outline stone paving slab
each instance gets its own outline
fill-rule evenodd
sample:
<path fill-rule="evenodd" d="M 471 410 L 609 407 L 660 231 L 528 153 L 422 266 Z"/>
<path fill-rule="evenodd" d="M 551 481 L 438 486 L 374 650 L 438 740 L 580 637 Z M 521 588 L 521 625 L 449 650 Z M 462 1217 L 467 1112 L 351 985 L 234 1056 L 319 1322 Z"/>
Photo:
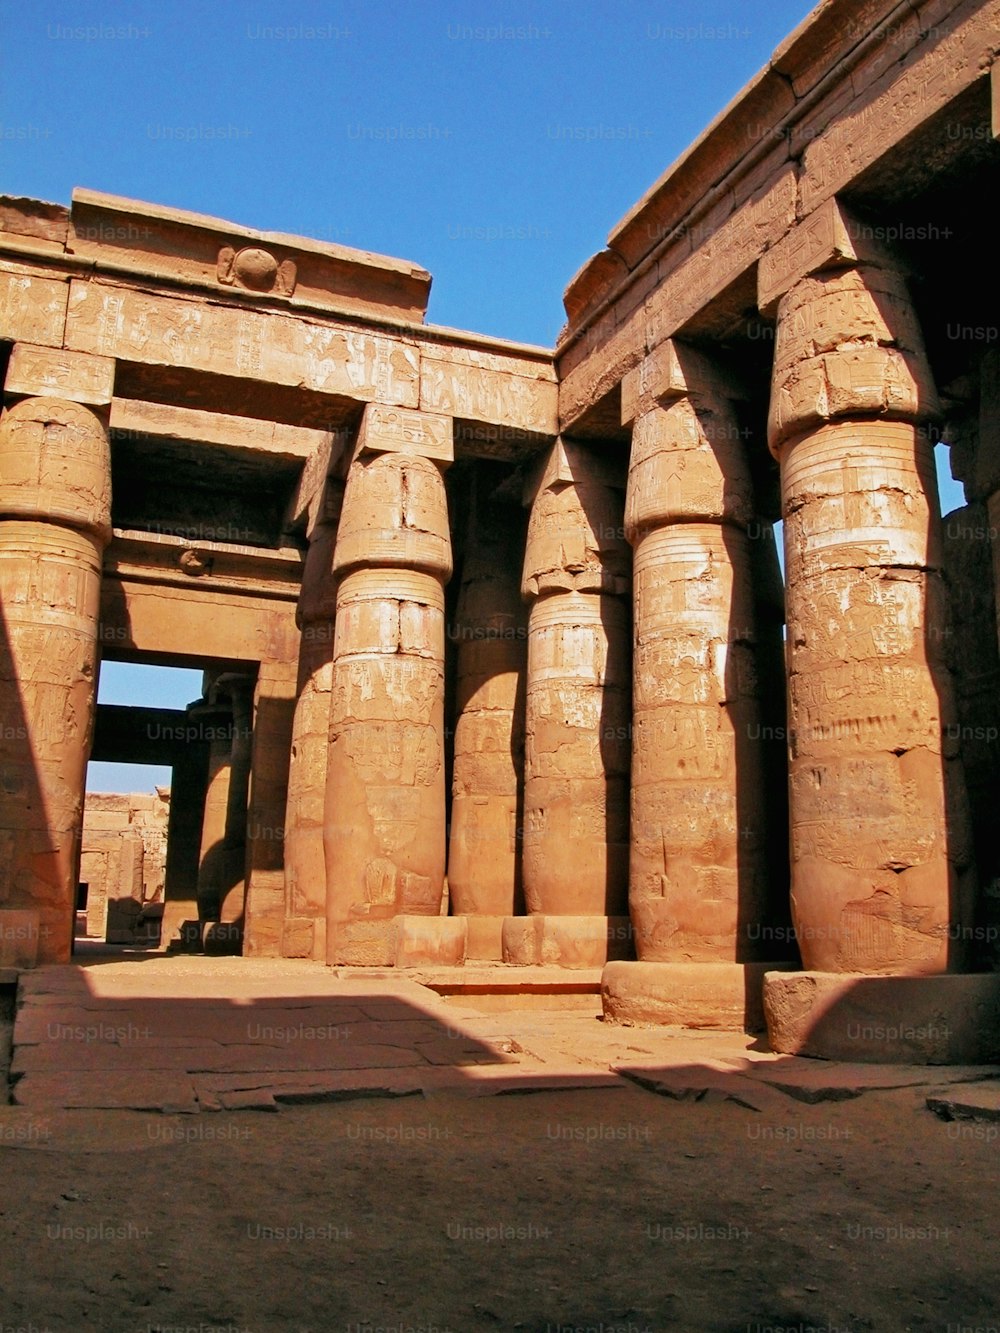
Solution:
<path fill-rule="evenodd" d="M 927 1108 L 946 1120 L 967 1120 L 991 1122 L 1000 1121 L 1000 1084 L 994 1082 L 970 1085 L 957 1089 L 939 1090 L 927 1097 Z"/>
<path fill-rule="evenodd" d="M 809 1103 L 850 1099 L 872 1091 L 886 1091 L 906 1087 L 931 1086 L 942 1083 L 973 1083 L 1000 1077 L 1000 1066 L 969 1066 L 883 1065 L 840 1063 L 797 1057 L 781 1057 L 778 1061 L 750 1065 L 746 1071 L 748 1078 L 765 1081 L 775 1088 L 798 1100 Z"/>
<path fill-rule="evenodd" d="M 385 973 L 343 976 L 318 964 L 300 960 L 108 955 L 82 964 L 43 968 L 22 975 L 15 1028 L 12 1101 L 39 1112 L 70 1108 L 205 1111 L 240 1109 L 274 1110 L 280 1104 L 353 1098 L 452 1095 L 474 1097 L 550 1091 L 643 1087 L 652 1094 L 773 1111 L 793 1100 L 815 1102 L 861 1096 L 864 1092 L 914 1086 L 941 1090 L 1000 1078 L 1000 1068 L 850 1065 L 771 1053 L 744 1033 L 625 1027 L 603 1022 L 599 1011 L 477 1010 L 465 995 L 442 996 L 406 977 Z"/>
<path fill-rule="evenodd" d="M 614 1071 L 623 1077 L 655 1093 L 677 1100 L 707 1103 L 728 1101 L 744 1108 L 760 1112 L 787 1108 L 787 1098 L 761 1080 L 753 1081 L 738 1073 L 708 1068 L 680 1067 L 676 1069 L 648 1068 L 639 1066 L 613 1065 Z"/>
<path fill-rule="evenodd" d="M 131 1073 L 104 1070 L 100 1071 L 65 1071 L 27 1074 L 14 1087 L 14 1104 L 38 1111 L 65 1109 L 122 1109 L 170 1112 L 198 1112 L 200 1108 L 193 1080 L 179 1071 L 138 1071 Z"/>

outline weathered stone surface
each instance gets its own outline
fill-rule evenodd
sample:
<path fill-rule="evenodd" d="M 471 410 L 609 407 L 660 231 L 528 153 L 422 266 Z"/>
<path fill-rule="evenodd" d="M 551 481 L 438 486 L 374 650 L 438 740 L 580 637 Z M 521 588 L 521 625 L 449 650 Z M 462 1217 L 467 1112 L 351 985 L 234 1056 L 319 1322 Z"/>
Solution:
<path fill-rule="evenodd" d="M 5 339 L 56 348 L 62 346 L 70 283 L 65 279 L 55 279 L 21 265 L 5 264 L 0 267 L 0 328 Z"/>
<path fill-rule="evenodd" d="M 454 624 L 449 629 L 449 640 L 457 645 L 457 690 L 448 881 L 452 913 L 502 918 L 523 909 L 519 828 L 525 744 L 524 685 L 527 656 L 527 615 L 520 597 L 518 563 L 524 536 L 519 512 L 507 505 L 491 503 L 487 494 L 477 491 L 467 526 L 467 548 Z M 492 956 L 500 941 L 496 938 L 485 956 Z"/>
<path fill-rule="evenodd" d="M 965 784 L 945 743 L 946 728 L 954 722 L 952 687 L 940 645 L 926 633 L 928 625 L 948 620 L 940 577 L 940 532 L 930 441 L 915 423 L 935 398 L 918 330 L 900 277 L 888 267 L 866 267 L 805 277 L 781 299 L 769 428 L 770 445 L 781 461 L 789 632 L 789 706 L 792 869 L 792 909 L 805 967 L 833 971 L 941 971 L 959 964 L 964 951 L 949 929 L 968 921 L 971 908 L 970 852 Z"/>
<path fill-rule="evenodd" d="M 447 464 L 455 458 L 451 417 L 420 411 L 410 411 L 373 404 L 365 412 L 356 445 L 355 456 L 366 453 L 392 452 L 429 458 Z"/>
<path fill-rule="evenodd" d="M 429 272 L 412 263 L 348 247 L 280 233 L 257 231 L 216 218 L 79 188 L 74 190 L 67 246 L 71 253 L 93 260 L 101 268 L 154 274 L 213 291 L 243 290 L 313 308 L 384 314 L 419 324 L 425 312 L 431 281 Z"/>
<path fill-rule="evenodd" d="M 764 1005 L 770 1044 L 775 1051 L 865 1063 L 948 1064 L 994 1063 L 1000 1058 L 1000 975 L 878 976 L 810 971 L 803 973 L 768 973 L 764 981 Z"/>
<path fill-rule="evenodd" d="M 13 347 L 4 383 L 4 392 L 7 397 L 45 395 L 92 406 L 107 406 L 112 401 L 114 378 L 114 359 L 19 342 Z"/>
<path fill-rule="evenodd" d="M 427 342 L 421 345 L 419 406 L 422 410 L 454 417 L 509 425 L 551 436 L 557 433 L 558 390 L 554 371 L 546 353 L 532 360 L 514 355 L 500 360 L 495 353 Z"/>
<path fill-rule="evenodd" d="M 526 917 L 507 917 L 503 923 L 502 942 L 502 957 L 504 962 L 521 967 L 558 967 L 578 970 L 600 968 L 610 959 L 629 957 L 633 950 L 633 933 L 628 916 L 576 915 L 550 915 L 535 912 Z"/>
<path fill-rule="evenodd" d="M 420 916 L 401 914 L 394 919 L 394 966 L 403 968 L 429 966 L 459 966 L 465 962 L 467 943 L 467 922 L 464 917 Z"/>
<path fill-rule="evenodd" d="M 754 1032 L 765 1028 L 762 992 L 765 973 L 771 965 L 763 962 L 616 962 L 608 962 L 602 974 L 601 993 L 605 1021 L 630 1025 L 672 1025 L 693 1028 L 724 1028 Z"/>
<path fill-rule="evenodd" d="M 0 694 L 5 722 L 0 735 L 0 763 L 5 775 L 0 803 L 0 904 L 39 913 L 38 962 L 69 960 L 77 889 L 84 778 L 93 733 L 101 556 L 110 531 L 109 492 L 110 470 L 107 434 L 100 420 L 85 407 L 57 400 L 26 399 L 6 411 L 0 421 L 0 590 L 5 626 L 0 648 Z"/>
<path fill-rule="evenodd" d="M 751 927 L 768 921 L 766 848 L 768 844 L 758 694 L 756 610 L 747 526 L 753 514 L 754 496 L 741 430 L 720 378 L 699 355 L 672 343 L 646 362 L 634 398 L 637 405 L 663 398 L 673 399 L 666 407 L 651 406 L 635 423 L 625 512 L 627 534 L 634 547 L 634 622 L 630 901 L 639 958 L 645 961 L 741 961 L 762 955 Z"/>
<path fill-rule="evenodd" d="M 41 913 L 33 908 L 12 908 L 4 906 L 0 908 L 0 966 L 13 969 L 32 968 L 37 964 L 42 940 L 42 924 Z"/>
<path fill-rule="evenodd" d="M 107 282 L 72 280 L 66 324 L 66 344 L 69 348 L 156 366 L 179 367 L 306 388 L 365 401 L 377 400 L 393 405 L 417 407 L 419 358 L 415 342 L 333 327 L 286 315 L 119 287 Z"/>
<path fill-rule="evenodd" d="M 334 559 L 338 585 L 332 680 L 324 839 L 328 885 L 328 962 L 391 961 L 391 936 L 384 928 L 396 914 L 438 915 L 445 867 L 444 682 L 444 582 L 452 572 L 446 500 L 441 474 L 433 463 L 422 457 L 391 453 L 359 456 L 349 471 Z"/>

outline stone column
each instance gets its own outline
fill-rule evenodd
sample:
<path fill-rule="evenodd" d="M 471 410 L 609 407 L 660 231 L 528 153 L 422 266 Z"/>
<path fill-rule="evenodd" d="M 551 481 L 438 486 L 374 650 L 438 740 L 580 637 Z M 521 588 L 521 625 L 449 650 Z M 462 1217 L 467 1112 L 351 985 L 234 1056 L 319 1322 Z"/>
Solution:
<path fill-rule="evenodd" d="M 0 937 L 0 954 L 28 964 L 68 961 L 72 948 L 86 769 L 92 739 L 95 711 L 99 601 L 103 550 L 110 538 L 110 457 L 106 424 L 89 408 L 62 399 L 30 398 L 7 409 L 0 420 L 0 709 L 5 724 L 0 733 Z M 18 947 L 6 949 L 8 936 Z"/>
<path fill-rule="evenodd" d="M 216 684 L 228 694 L 231 711 L 229 774 L 223 847 L 223 891 L 219 906 L 218 926 L 208 932 L 206 946 L 216 952 L 238 953 L 241 949 L 245 905 L 249 790 L 251 777 L 253 741 L 253 711 L 254 679 L 249 675 L 228 672 L 218 677 Z"/>
<path fill-rule="evenodd" d="M 947 618 L 930 419 L 938 412 L 935 391 L 903 275 L 887 251 L 862 239 L 869 233 L 832 201 L 770 254 L 761 271 L 762 307 L 777 305 L 778 321 L 768 440 L 781 465 L 788 616 L 792 909 L 805 968 L 827 973 L 939 973 L 963 964 L 956 929 L 969 920 L 971 881 L 967 810 L 956 744 L 946 740 L 956 716 L 940 628 Z"/>
<path fill-rule="evenodd" d="M 595 450 L 560 439 L 544 459 L 526 494 L 531 506 L 521 594 L 531 602 L 528 643 L 523 854 L 524 893 L 529 918 L 508 918 L 503 933 L 505 961 L 584 967 L 600 966 L 611 953 L 627 951 L 628 797 L 630 713 L 629 692 L 629 549 L 624 537 L 621 486 L 624 468 Z"/>
<path fill-rule="evenodd" d="M 260 663 L 254 698 L 251 774 L 246 840 L 246 886 L 242 949 L 245 956 L 280 956 L 285 916 L 285 831 L 292 738 L 298 668 L 293 653 Z"/>
<path fill-rule="evenodd" d="M 328 891 L 327 959 L 330 964 L 385 964 L 408 961 L 406 920 L 394 927 L 394 918 L 437 917 L 441 908 L 445 862 L 445 777 L 443 743 L 444 585 L 452 570 L 446 495 L 439 462 L 451 456 L 451 419 L 373 406 L 367 408 L 347 480 L 334 560 L 337 589 L 324 838 Z M 427 926 L 428 934 L 450 942 L 441 955 L 457 962 L 465 943 L 457 939 L 458 922 L 441 917 L 442 926 Z"/>
<path fill-rule="evenodd" d="M 208 769 L 208 747 L 197 719 L 200 700 L 186 709 L 185 739 L 176 756 L 172 767 L 170 805 L 164 878 L 164 911 L 161 926 L 161 946 L 172 951 L 192 951 L 201 949 L 201 932 L 198 922 L 197 888 L 200 863 L 201 838 Z"/>
<path fill-rule="evenodd" d="M 624 528 L 634 548 L 633 734 L 629 903 L 639 962 L 609 964 L 602 979 L 602 1003 L 608 1020 L 763 1028 L 762 986 L 765 969 L 791 952 L 786 918 L 768 873 L 772 833 L 760 694 L 760 655 L 780 646 L 780 620 L 761 632 L 757 603 L 768 593 L 769 556 L 776 558 L 768 527 L 757 522 L 754 488 L 735 401 L 745 395 L 714 361 L 680 342 L 668 339 L 626 376 L 622 386 L 622 420 L 633 427 Z"/>
<path fill-rule="evenodd" d="M 630 907 L 640 961 L 738 964 L 771 956 L 762 945 L 771 920 L 766 869 L 767 827 L 758 688 L 755 598 L 748 527 L 755 516 L 753 485 L 732 399 L 740 395 L 703 356 L 669 340 L 625 381 L 622 413 L 634 421 L 625 521 L 634 556 L 633 746 L 631 804 Z"/>
<path fill-rule="evenodd" d="M 492 500 L 479 476 L 469 514 L 466 553 L 452 639 L 457 645 L 457 722 L 455 730 L 448 882 L 452 913 L 468 918 L 468 957 L 501 961 L 503 919 L 523 912 L 520 837 L 524 763 L 524 691 L 527 650 L 526 610 L 520 595 L 519 564 L 523 546 L 521 514 Z"/>
<path fill-rule="evenodd" d="M 328 478 L 322 515 L 312 534 L 306 556 L 296 619 L 301 632 L 297 699 L 295 709 L 287 805 L 285 850 L 286 916 L 282 940 L 283 956 L 326 959 L 326 875 L 323 839 L 336 588 L 333 572 L 333 554 L 343 495 L 343 482 Z"/>
<path fill-rule="evenodd" d="M 206 672 L 205 703 L 190 710 L 190 714 L 208 739 L 208 775 L 201 831 L 197 898 L 199 920 L 205 925 L 219 922 L 223 898 L 229 887 L 226 878 L 228 870 L 225 848 L 231 773 L 233 715 L 228 699 L 221 699 L 210 677 Z"/>

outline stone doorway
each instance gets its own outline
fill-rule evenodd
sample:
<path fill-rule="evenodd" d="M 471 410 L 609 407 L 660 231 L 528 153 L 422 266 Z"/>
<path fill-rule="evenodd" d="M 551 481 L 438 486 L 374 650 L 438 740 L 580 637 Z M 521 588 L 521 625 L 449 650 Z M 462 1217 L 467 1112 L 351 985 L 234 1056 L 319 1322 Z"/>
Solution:
<path fill-rule="evenodd" d="M 102 666 L 93 749 L 90 761 L 81 842 L 80 881 L 88 884 L 86 914 L 78 910 L 77 933 L 92 942 L 141 948 L 240 953 L 243 940 L 256 664 L 190 659 L 183 671 L 146 654 L 123 661 L 106 654 Z"/>

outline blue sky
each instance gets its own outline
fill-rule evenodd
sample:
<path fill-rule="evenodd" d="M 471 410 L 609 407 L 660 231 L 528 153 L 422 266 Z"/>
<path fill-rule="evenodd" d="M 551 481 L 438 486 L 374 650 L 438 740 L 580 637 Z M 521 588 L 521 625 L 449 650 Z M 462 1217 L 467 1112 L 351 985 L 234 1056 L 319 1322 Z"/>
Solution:
<path fill-rule="evenodd" d="M 560 0 L 504 4 L 418 0 L 293 3 L 289 0 L 146 0 L 60 4 L 0 0 L 0 190 L 65 203 L 76 185 L 403 257 L 429 268 L 434 278 L 428 318 L 435 322 L 551 346 L 564 319 L 561 291 L 622 215 L 756 72 L 812 7 L 800 0 L 608 0 L 601 4 Z M 182 704 L 199 694 L 198 673 L 142 674 L 108 663 L 100 682 L 104 701 Z M 91 784 L 111 788 L 168 780 L 164 771 L 110 773 L 94 764 Z M 949 481 L 944 508 L 962 503 Z"/>

